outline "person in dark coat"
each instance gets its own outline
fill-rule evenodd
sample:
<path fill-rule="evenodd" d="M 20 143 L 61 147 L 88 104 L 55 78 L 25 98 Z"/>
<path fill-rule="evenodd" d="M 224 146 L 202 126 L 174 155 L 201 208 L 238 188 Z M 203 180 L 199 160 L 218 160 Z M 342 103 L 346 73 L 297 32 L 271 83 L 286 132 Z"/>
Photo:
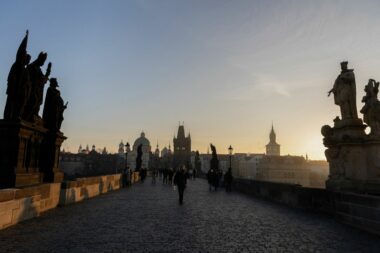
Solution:
<path fill-rule="evenodd" d="M 173 182 L 173 175 L 174 173 L 172 169 L 170 168 L 168 171 L 168 182 L 171 186 Z"/>
<path fill-rule="evenodd" d="M 168 174 L 168 169 L 166 168 L 162 171 L 163 177 L 163 184 L 167 184 L 168 182 L 168 178 L 167 180 Z"/>
<path fill-rule="evenodd" d="M 140 170 L 141 183 L 144 183 L 145 177 L 146 179 L 147 172 L 145 168 L 144 168 Z"/>
<path fill-rule="evenodd" d="M 213 169 L 209 169 L 208 173 L 207 174 L 207 178 L 209 186 L 209 191 L 211 191 L 213 185 L 214 171 Z"/>
<path fill-rule="evenodd" d="M 231 192 L 233 178 L 231 168 L 229 168 L 227 172 L 226 172 L 224 176 L 224 180 L 226 191 L 227 192 Z"/>
<path fill-rule="evenodd" d="M 177 186 L 179 195 L 179 204 L 182 205 L 183 201 L 183 196 L 185 188 L 186 188 L 187 178 L 185 171 L 182 167 L 180 170 L 176 172 L 174 179 L 174 184 Z"/>

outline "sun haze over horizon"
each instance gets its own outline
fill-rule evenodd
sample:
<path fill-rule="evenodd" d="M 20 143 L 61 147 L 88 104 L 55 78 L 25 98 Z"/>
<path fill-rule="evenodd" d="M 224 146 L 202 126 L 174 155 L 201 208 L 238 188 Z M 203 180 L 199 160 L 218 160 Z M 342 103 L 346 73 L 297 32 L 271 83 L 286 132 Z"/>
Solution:
<path fill-rule="evenodd" d="M 227 153 L 230 144 L 236 153 L 264 153 L 272 123 L 283 155 L 307 155 L 312 159 L 325 159 L 320 128 L 326 124 L 332 125 L 335 117 L 339 115 L 339 108 L 327 94 L 340 71 L 340 61 L 349 60 L 349 68 L 355 68 L 358 112 L 362 106 L 363 88 L 369 78 L 380 79 L 377 73 L 380 33 L 376 24 L 380 6 L 379 1 L 243 1 L 196 0 L 192 1 L 143 1 L 114 1 L 1 1 L 0 6 L 0 32 L 2 39 L 0 47 L 0 109 L 5 105 L 7 76 L 26 29 L 30 31 L 28 49 L 33 61 L 41 50 L 48 52 L 48 60 L 53 64 L 51 77 L 57 77 L 63 99 L 69 101 L 62 130 L 68 138 L 62 147 L 75 153 L 79 146 L 94 145 L 116 153 L 120 140 L 132 144 L 143 130 L 154 148 L 159 142 L 160 148 L 171 144 L 179 122 L 184 121 L 186 134 L 190 131 L 192 139 L 192 149 L 205 153 L 210 142 L 216 146 L 218 153 Z"/>

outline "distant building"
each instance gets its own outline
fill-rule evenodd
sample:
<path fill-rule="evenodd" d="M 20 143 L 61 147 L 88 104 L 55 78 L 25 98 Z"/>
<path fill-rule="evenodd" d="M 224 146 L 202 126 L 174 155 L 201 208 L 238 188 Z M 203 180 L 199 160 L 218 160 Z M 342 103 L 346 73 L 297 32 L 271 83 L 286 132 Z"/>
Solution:
<path fill-rule="evenodd" d="M 157 142 L 156 149 L 154 155 L 158 157 L 160 157 L 160 152 L 158 143 Z"/>
<path fill-rule="evenodd" d="M 142 160 L 142 168 L 149 168 L 149 163 L 150 159 L 151 151 L 150 141 L 145 137 L 145 133 L 143 132 L 142 132 L 139 138 L 136 139 L 133 145 L 133 149 L 128 154 L 128 158 L 127 160 L 128 166 L 134 170 L 136 167 L 137 149 L 140 144 L 142 144 L 142 153 L 143 151 Z"/>
<path fill-rule="evenodd" d="M 95 151 L 95 145 L 89 153 L 86 149 L 77 154 L 65 152 L 60 154 L 60 162 L 59 167 L 64 173 L 66 179 L 71 179 L 81 177 L 89 177 L 93 176 L 113 174 L 121 172 L 124 166 L 124 160 L 121 159 L 118 154 L 107 154 L 103 151 L 102 153 Z"/>
<path fill-rule="evenodd" d="M 309 168 L 308 168 L 306 159 L 301 156 L 292 156 L 289 155 L 285 156 L 263 156 L 257 166 L 256 180 L 285 183 L 294 184 L 298 184 L 306 187 L 310 186 Z"/>
<path fill-rule="evenodd" d="M 167 155 L 168 154 L 172 154 L 171 147 L 170 143 L 167 149 L 166 145 L 161 151 L 161 157 L 163 157 Z"/>
<path fill-rule="evenodd" d="M 89 149 L 89 145 L 87 144 L 85 149 L 82 148 L 82 145 L 79 146 L 78 150 L 78 154 L 89 154 L 90 150 Z"/>
<path fill-rule="evenodd" d="M 269 136 L 270 140 L 270 141 L 266 146 L 266 155 L 273 156 L 280 156 L 280 145 L 276 143 L 276 135 L 274 131 L 273 125 L 272 123 L 272 128 Z"/>
<path fill-rule="evenodd" d="M 184 125 L 180 125 L 178 129 L 177 137 L 173 138 L 174 151 L 173 156 L 173 168 L 178 168 L 182 166 L 186 166 L 188 168 L 192 167 L 191 166 L 191 141 L 190 132 L 186 138 L 185 136 L 185 132 Z"/>
<path fill-rule="evenodd" d="M 173 161 L 173 157 L 171 148 L 170 143 L 168 147 L 169 148 L 165 147 L 161 150 L 160 164 L 160 168 L 172 168 Z"/>
<path fill-rule="evenodd" d="M 321 188 L 325 188 L 325 183 L 328 178 L 329 172 L 329 165 L 327 161 L 323 160 L 317 160 L 313 161 L 308 159 L 307 164 L 308 168 L 310 172 L 310 187 Z"/>
<path fill-rule="evenodd" d="M 257 168 L 260 161 L 265 155 L 263 154 L 235 154 L 233 157 L 233 162 L 232 171 L 234 176 L 240 178 L 255 179 L 257 174 Z"/>
<path fill-rule="evenodd" d="M 124 157 L 125 155 L 124 144 L 122 140 L 119 145 L 118 152 L 119 156 Z"/>

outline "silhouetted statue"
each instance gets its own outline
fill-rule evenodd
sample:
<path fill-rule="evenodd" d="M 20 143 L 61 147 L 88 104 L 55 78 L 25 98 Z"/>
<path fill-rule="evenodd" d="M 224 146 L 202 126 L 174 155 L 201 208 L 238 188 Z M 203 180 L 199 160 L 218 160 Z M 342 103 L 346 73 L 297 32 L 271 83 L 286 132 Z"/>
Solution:
<path fill-rule="evenodd" d="M 347 68 L 348 61 L 343 61 L 345 62 L 341 62 L 341 72 L 335 81 L 333 88 L 328 92 L 328 97 L 332 92 L 334 95 L 334 100 L 335 104 L 340 106 L 341 115 L 343 120 L 348 119 L 358 119 L 356 103 L 356 87 L 355 76 L 353 70 Z"/>
<path fill-rule="evenodd" d="M 214 145 L 212 144 L 210 144 L 210 146 L 212 153 L 212 157 L 211 161 L 214 160 L 218 160 L 217 155 L 216 149 Z M 212 168 L 215 169 L 217 168 Z"/>
<path fill-rule="evenodd" d="M 379 89 L 379 83 L 372 79 L 369 79 L 368 84 L 366 85 L 364 90 L 366 93 L 362 100 L 365 104 L 361 110 L 360 112 L 363 114 L 364 118 L 363 117 L 364 122 L 368 124 L 369 127 L 370 125 L 371 131 L 370 135 L 380 135 L 380 103 L 377 97 L 377 96 Z"/>
<path fill-rule="evenodd" d="M 64 102 L 60 94 L 60 91 L 56 88 L 59 87 L 59 86 L 56 78 L 51 78 L 50 81 L 50 86 L 47 91 L 45 105 L 44 104 L 43 116 L 44 126 L 50 130 L 56 131 L 60 130 L 63 119 L 63 113 L 64 111 L 67 107 L 67 102 L 64 106 Z"/>
<path fill-rule="evenodd" d="M 37 117 L 40 109 L 40 107 L 43 101 L 43 96 L 44 86 L 48 79 L 51 71 L 51 63 L 49 63 L 45 74 L 43 74 L 41 68 L 44 64 L 47 58 L 47 53 L 41 52 L 35 61 L 28 65 L 28 69 L 30 77 L 31 85 L 31 93 L 28 101 L 26 106 L 25 115 L 25 119 L 29 121 L 34 121 L 34 118 Z"/>
<path fill-rule="evenodd" d="M 30 60 L 30 56 L 27 52 L 28 35 L 28 31 L 26 31 L 26 34 L 19 47 L 16 56 L 16 60 L 12 66 L 8 76 L 7 92 L 7 99 L 5 108 L 4 113 L 4 120 L 20 120 L 22 117 L 26 103 L 30 94 L 30 82 L 28 70 L 26 67 Z"/>
<path fill-rule="evenodd" d="M 141 169 L 142 163 L 142 154 L 143 156 L 142 148 L 142 144 L 140 144 L 137 149 L 136 165 L 136 171 L 139 171 Z"/>
<path fill-rule="evenodd" d="M 212 178 L 211 177 L 212 184 L 215 188 L 215 192 L 216 191 L 219 185 L 219 181 L 221 176 L 221 172 L 219 169 L 219 161 L 217 155 L 216 149 L 214 145 L 210 144 L 210 145 L 212 152 L 212 157 L 210 161 L 210 170 L 212 170 L 213 171 Z"/>

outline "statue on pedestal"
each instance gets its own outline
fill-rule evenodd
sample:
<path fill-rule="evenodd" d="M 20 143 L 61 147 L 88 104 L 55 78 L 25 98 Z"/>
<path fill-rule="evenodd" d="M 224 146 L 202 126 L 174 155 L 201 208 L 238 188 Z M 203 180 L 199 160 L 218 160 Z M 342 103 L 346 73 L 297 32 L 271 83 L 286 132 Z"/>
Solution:
<path fill-rule="evenodd" d="M 356 104 L 356 88 L 355 77 L 353 69 L 347 69 L 348 62 L 344 60 L 341 64 L 341 72 L 335 81 L 333 88 L 328 92 L 328 97 L 332 92 L 334 95 L 334 100 L 335 104 L 340 106 L 341 115 L 343 120 L 348 119 L 358 119 Z"/>
<path fill-rule="evenodd" d="M 326 188 L 335 191 L 352 191 L 362 193 L 367 193 L 380 194 L 380 103 L 377 98 L 379 83 L 371 78 L 364 89 L 366 93 L 362 100 L 365 104 L 360 112 L 364 114 L 364 121 L 371 128 L 371 132 L 368 136 L 364 131 L 367 126 L 363 124 L 362 120 L 358 118 L 356 106 L 356 90 L 355 79 L 353 71 L 347 68 L 347 62 L 341 62 L 342 71 L 335 81 L 334 86 L 329 92 L 329 95 L 334 92 L 334 103 L 340 106 L 342 119 L 335 118 L 333 127 L 326 125 L 322 127 L 321 132 L 324 137 L 323 142 L 327 149 L 325 151 L 326 158 L 329 164 L 329 176 L 326 182 Z"/>
<path fill-rule="evenodd" d="M 50 130 L 53 131 L 59 131 L 61 127 L 61 124 L 63 120 L 63 113 L 64 111 L 67 107 L 67 102 L 64 106 L 64 102 L 60 94 L 60 91 L 56 88 L 59 87 L 59 86 L 56 78 L 51 78 L 50 81 L 50 86 L 47 91 L 45 103 L 43 112 L 43 116 L 44 126 Z"/>
<path fill-rule="evenodd" d="M 63 174 L 59 169 L 59 155 L 61 144 L 66 138 L 60 130 L 61 124 L 63 120 L 63 113 L 67 105 L 64 104 L 59 92 L 56 88 L 58 84 L 55 78 L 51 82 L 51 87 L 47 94 L 47 103 L 45 103 L 44 111 L 45 125 L 42 119 L 38 115 L 43 100 L 44 86 L 48 79 L 51 71 L 51 63 L 49 63 L 45 75 L 41 69 L 47 57 L 47 53 L 40 53 L 38 57 L 33 63 L 29 64 L 31 57 L 27 52 L 28 36 L 28 30 L 17 51 L 16 60 L 12 66 L 8 76 L 7 91 L 7 99 L 4 114 L 4 119 L 0 119 L 0 189 L 4 188 L 21 187 L 31 185 L 35 185 L 44 182 L 61 182 L 63 178 Z"/>

